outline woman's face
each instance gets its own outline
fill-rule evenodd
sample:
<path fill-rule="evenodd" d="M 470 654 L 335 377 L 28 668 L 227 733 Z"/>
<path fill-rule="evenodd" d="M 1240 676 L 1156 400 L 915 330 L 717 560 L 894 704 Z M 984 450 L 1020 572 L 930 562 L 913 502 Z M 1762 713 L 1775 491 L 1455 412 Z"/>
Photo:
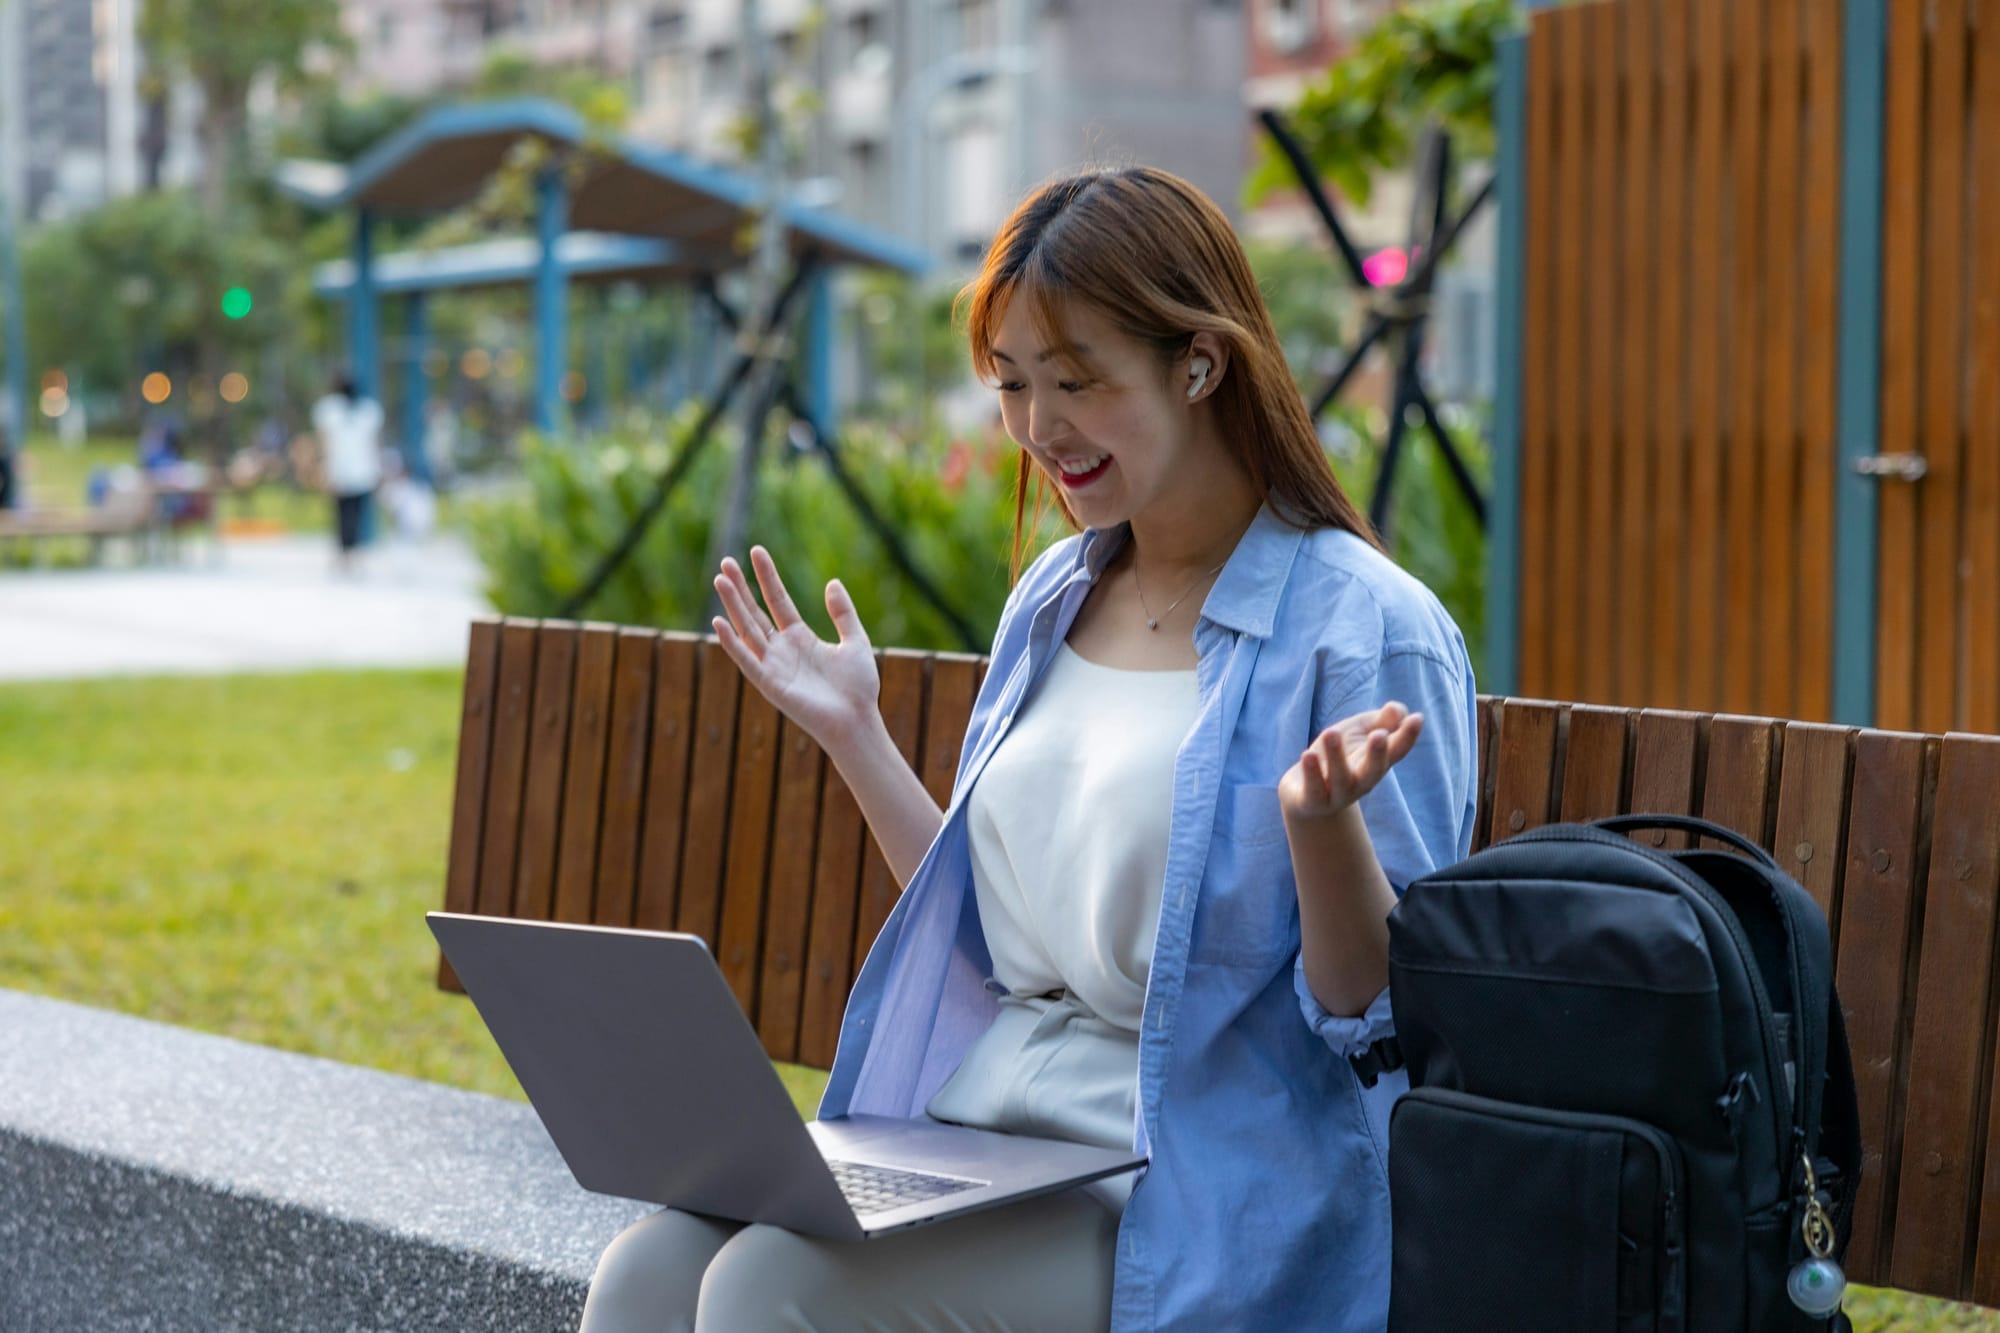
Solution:
<path fill-rule="evenodd" d="M 1101 529 L 1134 519 L 1179 490 L 1199 483 L 1206 459 L 1191 427 L 1185 363 L 1164 367 L 1152 348 L 1120 332 L 1109 320 L 1088 307 L 1073 304 L 1063 312 L 1062 327 L 1091 369 L 1087 372 L 1054 359 L 1035 326 L 1027 301 L 1008 301 L 993 343 L 1002 416 L 1009 434 L 1045 469 L 1082 526 Z"/>

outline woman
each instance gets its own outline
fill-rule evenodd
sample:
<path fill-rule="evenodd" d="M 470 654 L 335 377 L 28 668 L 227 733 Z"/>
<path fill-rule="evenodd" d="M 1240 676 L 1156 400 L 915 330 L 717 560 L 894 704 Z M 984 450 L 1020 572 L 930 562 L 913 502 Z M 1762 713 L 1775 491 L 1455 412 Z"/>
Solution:
<path fill-rule="evenodd" d="M 950 809 L 940 812 L 887 736 L 868 639 L 837 580 L 825 592 L 840 641 L 828 645 L 803 624 L 766 552 L 752 551 L 767 614 L 732 560 L 717 581 L 727 614 L 714 628 L 748 681 L 819 740 L 849 785 L 905 892 L 856 980 L 821 1115 L 922 1116 L 1142 1150 L 1151 1162 L 1135 1186 L 1087 1188 L 861 1243 L 833 1243 L 665 1211 L 633 1226 L 605 1252 L 586 1311 L 585 1329 L 1380 1329 L 1386 1321 L 1389 1243 L 1385 1128 L 1398 1077 L 1365 1088 L 1349 1061 L 1389 1033 L 1386 913 L 1409 880 L 1468 852 L 1476 802 L 1475 691 L 1462 636 L 1432 595 L 1391 562 L 1328 468 L 1239 244 L 1215 205 L 1178 177 L 1140 168 L 1083 174 L 1040 189 L 1011 216 L 965 297 L 975 366 L 998 390 L 1006 428 L 1023 450 L 1016 565 L 1031 473 L 1082 531 L 1047 552 L 1016 582 L 969 727 Z"/>
<path fill-rule="evenodd" d="M 312 420 L 321 444 L 326 488 L 335 501 L 338 568 L 350 571 L 354 552 L 361 542 L 369 499 L 382 481 L 383 467 L 380 437 L 384 417 L 380 404 L 361 394 L 351 376 L 343 375 L 335 380 L 332 391 L 313 405 Z"/>

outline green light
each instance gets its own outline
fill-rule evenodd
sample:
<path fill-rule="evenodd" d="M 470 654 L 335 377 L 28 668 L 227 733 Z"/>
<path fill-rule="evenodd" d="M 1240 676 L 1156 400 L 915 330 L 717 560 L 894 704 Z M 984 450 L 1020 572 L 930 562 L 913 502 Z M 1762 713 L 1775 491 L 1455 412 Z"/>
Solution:
<path fill-rule="evenodd" d="M 242 319 L 250 313 L 253 306 L 252 294 L 245 288 L 239 286 L 230 288 L 223 296 L 221 306 L 223 312 L 229 319 Z"/>

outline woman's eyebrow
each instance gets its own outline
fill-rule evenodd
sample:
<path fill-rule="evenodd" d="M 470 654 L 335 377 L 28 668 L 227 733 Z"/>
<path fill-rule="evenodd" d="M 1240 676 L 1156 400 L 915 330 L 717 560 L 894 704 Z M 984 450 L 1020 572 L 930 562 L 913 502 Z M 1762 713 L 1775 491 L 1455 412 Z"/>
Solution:
<path fill-rule="evenodd" d="M 1011 365 L 1017 364 L 1013 358 L 995 346 L 991 352 L 995 358 Z M 1038 354 L 1037 361 L 1043 364 L 1058 355 L 1058 349 L 1045 349 Z M 1073 356 L 1083 356 L 1088 354 L 1090 349 L 1088 344 L 1076 343 L 1069 350 Z"/>

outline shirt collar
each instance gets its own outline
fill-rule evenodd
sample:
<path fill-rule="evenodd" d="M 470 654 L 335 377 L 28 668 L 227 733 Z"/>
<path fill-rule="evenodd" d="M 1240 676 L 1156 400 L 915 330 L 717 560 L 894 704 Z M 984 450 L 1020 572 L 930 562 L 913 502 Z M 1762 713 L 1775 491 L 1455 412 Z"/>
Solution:
<path fill-rule="evenodd" d="M 1203 604 L 1202 617 L 1220 626 L 1260 638 L 1269 638 L 1274 626 L 1277 607 L 1305 532 L 1283 520 L 1265 503 L 1244 532 Z M 1093 583 L 1130 539 L 1130 524 L 1121 524 L 1112 529 L 1085 529 L 1075 568 Z"/>

